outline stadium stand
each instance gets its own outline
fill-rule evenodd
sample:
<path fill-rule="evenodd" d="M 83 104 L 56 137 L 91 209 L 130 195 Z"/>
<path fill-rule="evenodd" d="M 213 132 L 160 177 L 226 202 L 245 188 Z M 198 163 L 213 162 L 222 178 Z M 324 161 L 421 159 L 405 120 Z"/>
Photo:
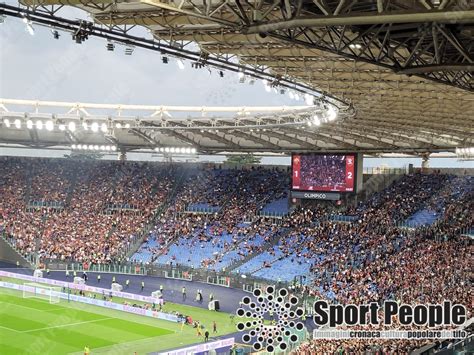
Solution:
<path fill-rule="evenodd" d="M 0 158 L 0 167 L 4 173 L 0 178 L 0 231 L 24 255 L 38 253 L 42 260 L 67 260 L 100 264 L 122 261 L 134 238 L 143 237 L 143 241 L 131 260 L 143 264 L 162 264 L 231 272 L 296 285 L 309 297 L 330 299 L 342 303 L 364 303 L 394 299 L 404 302 L 437 303 L 448 297 L 457 303 L 471 304 L 464 286 L 470 267 L 469 257 L 473 247 L 471 239 L 462 235 L 474 225 L 473 177 L 437 174 L 413 174 L 404 176 L 388 187 L 356 205 L 342 207 L 337 210 L 323 204 L 298 207 L 282 218 L 279 225 L 261 215 L 270 206 L 282 206 L 287 189 L 288 172 L 274 169 L 224 169 L 205 166 L 186 168 L 177 164 L 171 167 L 158 164 L 124 162 L 106 162 L 36 159 L 34 163 L 25 158 Z M 305 354 L 312 353 L 314 346 L 330 354 L 341 347 L 350 352 L 379 350 L 404 353 L 422 343 L 364 342 L 346 342 L 312 343 L 301 346 L 296 353 Z"/>

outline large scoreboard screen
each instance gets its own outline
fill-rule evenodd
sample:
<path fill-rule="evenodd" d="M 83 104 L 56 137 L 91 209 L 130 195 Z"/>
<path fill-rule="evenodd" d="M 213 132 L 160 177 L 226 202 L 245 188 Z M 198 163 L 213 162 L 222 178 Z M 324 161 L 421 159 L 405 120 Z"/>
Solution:
<path fill-rule="evenodd" d="M 320 191 L 325 192 L 329 191 L 338 192 L 355 192 L 356 154 L 292 154 L 292 189 L 296 191 Z"/>

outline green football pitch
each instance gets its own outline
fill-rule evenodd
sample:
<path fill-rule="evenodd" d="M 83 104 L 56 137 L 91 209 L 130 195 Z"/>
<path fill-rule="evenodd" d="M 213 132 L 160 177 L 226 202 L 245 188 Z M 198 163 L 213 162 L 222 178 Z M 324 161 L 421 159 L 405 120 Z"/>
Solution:
<path fill-rule="evenodd" d="M 64 300 L 56 304 L 50 304 L 48 300 L 32 298 L 23 298 L 21 292 L 13 290 L 0 288 L 0 354 L 82 354 L 85 346 L 89 347 L 92 354 L 139 354 L 179 347 L 203 341 L 203 337 L 198 337 L 195 330 L 190 326 L 182 326 L 177 323 L 141 316 L 76 302 L 68 302 Z M 217 322 L 219 336 L 237 331 L 231 323 L 228 314 L 209 311 L 195 307 L 166 303 L 165 308 L 189 315 L 201 321 L 207 329 L 211 328 L 213 320 Z"/>

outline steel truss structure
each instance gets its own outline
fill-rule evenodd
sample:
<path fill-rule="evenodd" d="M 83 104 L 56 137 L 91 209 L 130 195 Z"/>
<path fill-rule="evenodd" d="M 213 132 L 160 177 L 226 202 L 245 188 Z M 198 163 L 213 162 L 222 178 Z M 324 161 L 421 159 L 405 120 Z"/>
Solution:
<path fill-rule="evenodd" d="M 281 153 L 315 151 L 357 151 L 369 153 L 395 152 L 416 153 L 452 150 L 469 134 L 452 129 L 448 134 L 438 136 L 428 132 L 416 135 L 398 133 L 382 126 L 368 128 L 350 122 L 342 113 L 337 119 L 324 119 L 327 115 L 327 109 L 321 106 L 273 107 L 205 107 L 122 105 L 36 101 L 24 100 L 0 99 L 0 143 L 19 144 L 35 147 L 57 147 L 68 148 L 72 145 L 102 145 L 112 144 L 122 151 L 128 151 L 166 147 L 193 147 L 200 153 L 244 152 Z M 321 121 L 318 125 L 314 125 L 315 114 Z M 72 121 L 75 129 L 68 129 Z"/>
<path fill-rule="evenodd" d="M 473 77 L 474 43 L 474 6 L 471 0 L 272 0 L 136 0 L 119 1 L 99 0 L 21 0 L 32 11 L 54 17 L 63 5 L 75 6 L 90 13 L 95 23 L 104 26 L 109 31 L 126 34 L 137 25 L 147 27 L 160 43 L 184 50 L 192 43 L 198 43 L 201 57 L 219 59 L 221 64 L 238 60 L 239 64 L 290 83 L 299 83 L 331 100 L 350 112 L 345 118 L 311 130 L 292 127 L 268 129 L 265 133 L 236 130 L 223 132 L 193 131 L 181 132 L 170 130 L 175 139 L 194 144 L 207 151 L 233 151 L 351 150 L 369 152 L 427 152 L 473 146 L 474 88 Z"/>

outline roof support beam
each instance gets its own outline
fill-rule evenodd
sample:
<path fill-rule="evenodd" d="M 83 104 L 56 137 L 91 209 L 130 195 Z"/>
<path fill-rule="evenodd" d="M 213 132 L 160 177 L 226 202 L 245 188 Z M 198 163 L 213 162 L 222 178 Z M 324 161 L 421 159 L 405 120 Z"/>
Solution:
<path fill-rule="evenodd" d="M 353 14 L 340 16 L 331 16 L 304 18 L 298 18 L 290 20 L 255 25 L 244 28 L 244 32 L 249 34 L 270 32 L 278 30 L 289 29 L 297 27 L 311 27 L 342 26 L 367 25 L 378 24 L 401 23 L 412 23 L 427 22 L 448 23 L 453 22 L 460 23 L 469 22 L 474 20 L 474 10 L 459 11 L 425 11 L 383 14 L 377 12 L 360 15 Z"/>
<path fill-rule="evenodd" d="M 474 65 L 470 64 L 446 64 L 442 65 L 432 65 L 416 66 L 406 67 L 396 72 L 398 73 L 403 74 L 416 74 L 436 72 L 447 71 L 465 71 L 474 72 Z"/>

